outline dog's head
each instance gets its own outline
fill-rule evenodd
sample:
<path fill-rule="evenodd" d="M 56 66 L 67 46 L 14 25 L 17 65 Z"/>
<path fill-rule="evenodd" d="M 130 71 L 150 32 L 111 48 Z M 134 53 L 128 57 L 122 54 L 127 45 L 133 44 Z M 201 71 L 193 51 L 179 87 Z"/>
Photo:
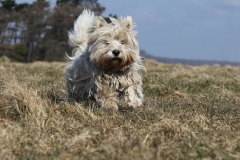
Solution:
<path fill-rule="evenodd" d="M 97 17 L 94 21 L 93 27 L 90 29 L 88 46 L 89 44 L 89 51 L 91 52 L 90 59 L 100 67 L 106 69 L 110 69 L 124 71 L 130 65 L 136 61 L 139 55 L 139 50 L 138 45 L 137 34 L 134 30 L 135 24 L 131 17 L 122 18 L 118 20 L 114 18 L 110 18 L 112 22 L 108 23 L 101 17 Z"/>

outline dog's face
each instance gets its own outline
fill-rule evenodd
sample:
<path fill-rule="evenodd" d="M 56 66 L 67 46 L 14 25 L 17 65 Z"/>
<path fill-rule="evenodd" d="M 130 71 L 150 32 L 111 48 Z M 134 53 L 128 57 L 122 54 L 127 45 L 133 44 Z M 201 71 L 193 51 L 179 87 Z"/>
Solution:
<path fill-rule="evenodd" d="M 91 53 L 90 57 L 91 61 L 95 62 L 99 67 L 106 69 L 110 69 L 123 71 L 131 64 L 136 61 L 139 55 L 139 51 L 137 37 L 136 33 L 133 29 L 135 25 L 131 17 L 126 17 L 128 18 L 118 20 L 113 18 L 111 18 L 112 23 L 108 24 L 102 17 L 96 17 L 94 24 L 90 31 L 88 46 L 89 44 L 89 49 Z"/>

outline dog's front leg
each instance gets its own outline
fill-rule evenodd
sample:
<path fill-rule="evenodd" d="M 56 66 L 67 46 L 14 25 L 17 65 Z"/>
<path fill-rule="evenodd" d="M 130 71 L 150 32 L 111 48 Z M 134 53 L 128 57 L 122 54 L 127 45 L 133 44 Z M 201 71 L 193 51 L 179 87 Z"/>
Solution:
<path fill-rule="evenodd" d="M 128 104 L 129 106 L 134 108 L 138 107 L 142 105 L 143 97 L 142 90 L 141 86 L 131 86 L 127 88 L 125 95 L 125 100 Z"/>
<path fill-rule="evenodd" d="M 100 90 L 96 93 L 95 93 L 94 97 L 98 106 L 106 108 L 112 108 L 117 110 L 118 109 L 118 105 L 117 104 L 118 100 L 117 98 L 118 94 L 113 88 L 106 85 L 101 87 L 103 88 Z"/>

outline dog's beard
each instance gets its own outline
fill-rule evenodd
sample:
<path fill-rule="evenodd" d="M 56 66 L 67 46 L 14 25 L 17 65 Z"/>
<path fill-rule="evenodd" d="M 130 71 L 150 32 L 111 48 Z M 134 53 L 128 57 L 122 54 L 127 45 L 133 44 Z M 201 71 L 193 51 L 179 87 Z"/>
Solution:
<path fill-rule="evenodd" d="M 117 56 L 112 55 L 112 50 L 109 50 L 108 48 L 105 48 L 101 49 L 93 49 L 92 58 L 91 58 L 97 65 L 98 66 L 104 69 L 110 69 L 119 71 L 123 71 L 129 67 L 127 66 L 129 66 L 137 60 L 137 57 L 138 53 L 134 50 L 130 49 L 126 50 L 120 50 L 120 52 L 119 56 L 115 57 Z"/>

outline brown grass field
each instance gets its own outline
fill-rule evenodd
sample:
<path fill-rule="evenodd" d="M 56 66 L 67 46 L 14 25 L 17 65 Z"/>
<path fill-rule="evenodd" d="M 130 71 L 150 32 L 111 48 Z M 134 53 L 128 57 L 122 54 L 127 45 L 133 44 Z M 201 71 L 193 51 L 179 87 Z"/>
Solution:
<path fill-rule="evenodd" d="M 63 74 L 66 63 L 57 63 L 37 62 L 29 64 L 14 63 L 2 58 L 0 62 L 0 159 L 97 159 L 142 159 L 146 160 L 153 159 L 240 159 L 240 68 L 231 66 L 221 67 L 219 65 L 194 67 L 189 66 L 165 64 L 150 60 L 144 61 L 148 72 L 143 75 L 143 84 L 145 99 L 144 106 L 133 110 L 123 106 L 119 111 L 93 108 L 84 104 L 75 103 L 71 104 L 66 101 L 65 80 Z"/>

